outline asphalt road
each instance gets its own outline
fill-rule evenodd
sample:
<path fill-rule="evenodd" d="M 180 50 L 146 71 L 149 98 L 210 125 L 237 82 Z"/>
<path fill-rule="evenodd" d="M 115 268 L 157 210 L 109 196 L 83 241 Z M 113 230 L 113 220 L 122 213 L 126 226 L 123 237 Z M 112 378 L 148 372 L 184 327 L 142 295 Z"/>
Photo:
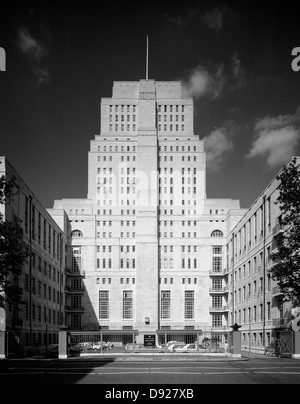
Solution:
<path fill-rule="evenodd" d="M 140 388 L 155 389 L 155 385 L 163 385 L 173 388 L 185 385 L 202 384 L 300 384 L 300 360 L 269 358 L 254 358 L 247 360 L 236 360 L 216 359 L 211 360 L 193 359 L 184 360 L 180 358 L 173 359 L 163 358 L 141 358 L 132 359 L 128 358 L 96 359 L 86 359 L 76 358 L 64 360 L 0 360 L 0 384 L 95 384 L 106 385 L 105 390 L 109 391 L 118 385 L 127 385 L 118 387 L 120 391 L 133 385 L 136 391 Z"/>

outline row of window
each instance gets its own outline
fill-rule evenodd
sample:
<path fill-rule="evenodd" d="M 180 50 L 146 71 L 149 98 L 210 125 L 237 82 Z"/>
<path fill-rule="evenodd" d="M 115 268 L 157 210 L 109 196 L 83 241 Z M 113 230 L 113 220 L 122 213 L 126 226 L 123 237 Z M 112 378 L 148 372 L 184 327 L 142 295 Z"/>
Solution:
<path fill-rule="evenodd" d="M 137 129 L 137 125 L 135 124 L 120 124 L 122 125 L 116 124 L 110 124 L 109 127 L 109 131 L 112 132 L 112 131 L 117 132 L 121 131 L 122 132 L 126 131 L 129 132 L 133 131 L 134 133 Z M 172 125 L 174 124 L 168 124 L 170 125 L 164 124 L 165 125 L 158 124 L 158 131 L 160 132 L 164 131 L 165 132 L 169 131 L 171 132 L 175 131 L 177 132 L 181 131 L 184 132 L 185 130 L 185 125 L 183 124 L 179 125 L 179 124 Z"/>
<path fill-rule="evenodd" d="M 138 106 L 129 104 L 130 105 L 110 105 L 109 107 L 110 113 L 114 112 L 116 113 L 120 112 L 124 112 L 127 111 L 128 113 L 131 112 L 135 113 L 137 109 L 137 107 Z"/>
<path fill-rule="evenodd" d="M 96 278 L 96 284 L 100 284 L 100 283 L 104 285 L 105 284 L 109 284 L 109 286 L 112 282 L 112 278 Z M 120 284 L 127 284 L 127 285 L 131 283 L 133 285 L 135 285 L 135 278 L 120 278 L 119 281 Z"/>
<path fill-rule="evenodd" d="M 37 306 L 34 304 L 32 304 L 31 309 L 31 319 L 32 321 L 41 323 L 57 325 L 63 324 L 63 314 L 58 311 L 50 309 L 46 310 L 48 309 L 44 306 L 43 309 L 41 306 Z M 24 303 L 25 320 L 29 322 L 29 316 L 30 316 L 28 303 Z"/>
<path fill-rule="evenodd" d="M 264 320 L 264 307 L 262 303 L 258 306 L 254 305 L 256 306 L 246 308 L 242 310 L 235 311 L 234 314 L 235 321 L 239 324 L 245 324 L 251 322 L 259 322 Z M 265 311 L 266 319 L 267 321 L 271 320 L 271 302 L 267 302 L 266 305 L 266 313 Z"/>
<path fill-rule="evenodd" d="M 111 146 L 98 146 L 97 149 L 98 152 L 111 152 L 109 153 L 116 152 L 136 152 L 136 146 L 123 146 L 114 145 L 116 146 L 109 145 Z M 102 156 L 98 156 L 98 162 L 99 160 L 100 162 L 99 158 Z M 102 149 L 103 147 L 103 151 Z"/>
<path fill-rule="evenodd" d="M 272 211 L 271 206 L 271 199 L 269 196 L 262 204 L 257 210 L 247 221 L 243 226 L 234 236 L 233 242 L 232 244 L 232 240 L 229 244 L 231 251 L 232 256 L 232 249 L 234 246 L 235 258 L 240 257 L 247 253 L 252 247 L 259 243 L 263 239 L 264 235 L 264 222 L 266 226 L 266 233 L 270 233 L 271 229 L 271 215 Z"/>
<path fill-rule="evenodd" d="M 182 167 L 181 170 L 181 174 L 182 176 L 186 176 L 188 177 L 192 175 L 196 176 L 197 172 L 197 168 L 193 168 L 193 170 L 189 167 Z M 136 173 L 136 167 L 127 167 L 126 168 L 127 164 L 124 164 L 125 167 L 121 167 L 120 171 L 121 175 L 125 175 L 125 173 L 128 175 L 132 174 L 135 175 Z M 97 174 L 108 175 L 112 175 L 113 173 L 113 168 L 111 167 L 98 167 L 97 170 Z M 159 174 L 163 175 L 172 176 L 174 173 L 174 168 L 172 167 L 164 167 L 163 170 L 160 167 L 158 170 Z M 175 171 L 176 172 L 180 173 L 180 169 Z"/>
<path fill-rule="evenodd" d="M 52 302 L 59 304 L 61 300 L 62 302 L 63 300 L 63 293 L 62 293 L 54 288 L 50 286 L 48 286 L 48 295 L 47 292 L 47 284 L 43 283 L 39 280 L 38 279 L 37 281 L 35 277 L 32 277 L 31 289 L 31 293 L 33 296 L 37 295 L 38 297 L 42 297 L 42 295 L 44 299 L 48 299 L 48 301 L 54 301 Z M 29 293 L 29 277 L 26 273 L 25 275 L 24 286 L 24 290 Z"/>
<path fill-rule="evenodd" d="M 168 122 L 184 122 L 184 115 L 163 115 L 159 114 L 158 117 L 158 122 L 163 122 L 161 121 Z"/>
<path fill-rule="evenodd" d="M 256 347 L 270 346 L 271 342 L 271 334 L 270 332 L 266 332 L 265 338 L 265 342 L 264 343 L 263 337 L 263 333 L 261 332 L 252 332 L 250 336 L 250 333 L 242 333 L 242 345 L 249 345 L 249 342 L 251 342 L 251 346 Z"/>
<path fill-rule="evenodd" d="M 97 237 L 100 238 L 100 237 L 105 238 L 112 238 L 112 232 L 102 232 L 104 233 L 97 232 Z M 71 232 L 71 237 L 75 238 L 79 238 L 83 237 L 83 233 L 79 230 L 75 230 Z M 194 233 L 188 232 L 187 233 L 183 232 L 182 231 L 181 236 L 183 238 L 197 237 L 197 232 L 192 232 Z M 211 237 L 218 238 L 222 238 L 223 236 L 223 232 L 219 230 L 216 230 L 211 233 Z M 124 238 L 126 233 L 126 238 L 130 237 L 135 238 L 135 232 L 132 233 L 128 232 L 121 232 L 120 235 L 121 238 Z M 160 237 L 168 237 L 168 233 L 167 232 L 161 233 L 160 231 L 159 236 Z M 173 232 L 169 232 L 169 237 L 172 238 L 173 236 Z M 110 227 L 113 224 L 110 220 L 109 223 L 108 221 Z M 135 224 L 135 221 L 131 222 Z M 126 223 L 129 223 L 128 220 Z M 172 221 L 169 223 L 173 223 Z M 128 224 L 126 225 L 129 226 Z"/>
<path fill-rule="evenodd" d="M 130 209 L 126 210 L 122 209 L 120 212 L 120 215 L 123 216 L 123 215 L 130 216 L 134 216 L 136 215 L 136 211 L 135 209 L 131 210 Z M 104 216 L 109 215 L 107 216 L 112 216 L 113 212 L 112 210 L 105 210 L 107 209 L 102 210 L 98 209 L 97 211 L 97 215 L 100 216 Z"/>
<path fill-rule="evenodd" d="M 44 275 L 48 277 L 49 280 L 53 280 L 54 282 L 61 283 L 63 286 L 64 280 L 63 274 L 60 274 L 60 271 L 54 267 L 49 264 L 39 256 L 35 253 L 32 253 L 31 257 L 32 267 L 35 271 L 36 268 L 40 273 L 43 271 Z"/>
<path fill-rule="evenodd" d="M 175 112 L 177 113 L 181 111 L 183 113 L 184 113 L 185 107 L 184 105 L 158 105 L 158 113 L 160 114 L 162 112 L 167 113 L 171 113 Z"/>
<path fill-rule="evenodd" d="M 192 161 L 196 162 L 197 161 L 197 157 L 195 156 L 181 156 L 181 161 L 186 161 L 190 162 Z M 168 161 L 173 162 L 173 158 L 174 156 L 170 155 L 172 156 L 159 156 L 159 161 L 163 161 L 166 162 Z"/>
<path fill-rule="evenodd" d="M 240 288 L 234 292 L 235 302 L 240 303 L 244 302 L 253 298 L 257 297 L 257 295 L 262 295 L 264 290 L 263 278 L 262 276 L 259 280 L 255 280 L 251 283 Z M 269 273 L 267 276 L 266 291 L 269 292 L 271 291 L 271 276 Z"/>
<path fill-rule="evenodd" d="M 112 146 L 98 146 L 97 149 L 98 152 L 136 152 L 136 146 L 123 146 L 125 145 L 120 146 L 116 145 L 114 146 L 110 145 Z M 159 146 L 159 152 L 197 152 L 197 146 Z M 100 161 L 100 156 L 98 156 L 98 161 Z"/>
<path fill-rule="evenodd" d="M 136 122 L 136 115 L 131 115 L 127 114 L 127 115 L 122 114 L 120 115 L 110 115 L 109 118 L 110 122 L 118 122 L 120 117 L 120 121 L 123 122 L 126 120 L 128 122 L 130 122 L 132 120 L 134 122 Z"/>
<path fill-rule="evenodd" d="M 110 319 L 110 300 L 109 291 L 99 291 L 99 319 L 106 320 Z M 122 319 L 133 319 L 133 291 L 123 291 L 122 310 Z M 161 291 L 161 303 L 160 307 L 161 319 L 171 319 L 171 291 Z M 184 291 L 184 319 L 194 319 L 194 291 Z"/>
<path fill-rule="evenodd" d="M 245 279 L 246 277 L 250 277 L 254 274 L 263 269 L 263 252 L 261 252 L 256 256 L 255 256 L 245 264 L 234 272 L 234 283 L 240 282 L 240 281 Z M 271 262 L 271 247 L 267 247 L 266 252 L 266 262 L 267 264 Z M 231 276 L 231 282 L 232 280 L 232 274 Z"/>
<path fill-rule="evenodd" d="M 26 234 L 29 234 L 29 229 L 31 229 L 30 237 L 34 240 L 38 239 L 37 240 L 38 244 L 42 246 L 44 250 L 51 254 L 53 258 L 57 259 L 58 261 L 62 262 L 66 247 L 65 243 L 64 243 L 62 238 L 62 234 L 57 232 L 47 221 L 31 202 L 29 202 L 29 198 L 25 196 L 25 212 L 24 229 Z M 28 222 L 31 218 L 31 223 Z"/>
<path fill-rule="evenodd" d="M 109 131 L 116 131 L 114 132 L 123 131 L 121 132 L 125 131 L 125 125 L 123 124 L 120 125 L 116 124 L 114 125 L 110 124 L 109 127 Z M 136 124 L 130 125 L 131 124 L 127 124 L 126 127 L 126 131 L 128 132 L 133 131 L 135 132 L 137 127 Z"/>
<path fill-rule="evenodd" d="M 32 339 L 30 344 L 30 335 L 26 331 L 25 336 L 25 346 L 31 346 L 29 345 L 36 347 L 36 345 L 41 346 L 43 342 L 44 345 L 50 344 L 49 345 L 58 343 L 58 333 L 43 333 L 43 341 L 42 338 L 42 333 L 38 333 L 32 332 Z M 63 324 L 63 321 L 61 320 L 60 324 Z"/>
<path fill-rule="evenodd" d="M 198 282 L 198 278 L 181 278 L 181 284 L 185 285 L 189 285 L 194 284 L 195 286 Z M 126 278 L 120 277 L 122 278 L 118 278 L 121 285 L 124 284 L 130 284 L 130 281 L 134 286 L 135 282 L 135 278 Z M 112 278 L 96 278 L 96 284 L 112 284 Z M 174 278 L 159 278 L 159 284 L 163 284 L 166 285 L 168 284 L 173 285 L 174 283 Z"/>

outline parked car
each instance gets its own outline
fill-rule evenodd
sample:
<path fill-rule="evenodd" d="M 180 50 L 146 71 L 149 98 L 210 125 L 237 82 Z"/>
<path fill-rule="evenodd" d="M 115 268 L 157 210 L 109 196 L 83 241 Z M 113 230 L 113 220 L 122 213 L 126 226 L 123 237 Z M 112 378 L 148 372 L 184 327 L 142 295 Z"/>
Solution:
<path fill-rule="evenodd" d="M 92 349 L 95 351 L 101 351 L 101 349 L 102 347 L 102 350 L 109 349 L 109 345 L 104 341 L 96 341 L 98 342 L 93 342 L 92 345 Z"/>
<path fill-rule="evenodd" d="M 172 344 L 168 347 L 167 348 L 167 352 L 175 352 L 175 349 L 181 347 L 185 346 L 187 344 L 184 342 L 177 342 Z"/>
<path fill-rule="evenodd" d="M 127 343 L 125 347 L 126 352 L 127 351 L 131 351 L 129 350 L 133 351 L 134 348 L 134 350 L 138 350 L 145 347 L 144 346 L 143 344 L 134 343 L 136 344 L 131 343 Z"/>
<path fill-rule="evenodd" d="M 197 344 L 193 343 L 192 343 L 182 346 L 174 348 L 175 352 L 197 352 Z M 201 345 L 199 345 L 198 352 L 205 352 L 205 348 Z"/>

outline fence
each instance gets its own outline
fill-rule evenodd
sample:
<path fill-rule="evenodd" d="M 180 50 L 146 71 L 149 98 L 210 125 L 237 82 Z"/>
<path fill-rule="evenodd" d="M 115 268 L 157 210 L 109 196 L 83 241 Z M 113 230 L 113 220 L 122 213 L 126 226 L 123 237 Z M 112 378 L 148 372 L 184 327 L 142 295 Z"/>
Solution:
<path fill-rule="evenodd" d="M 69 332 L 69 339 L 68 343 L 69 349 L 69 354 L 75 356 L 79 355 L 94 354 L 147 353 L 205 353 L 224 353 L 224 343 L 227 338 L 227 334 L 196 331 L 158 331 L 154 334 L 149 335 L 139 334 L 139 332 L 134 330 L 126 331 L 105 331 L 95 332 L 78 332 L 73 331 Z"/>
<path fill-rule="evenodd" d="M 292 357 L 294 349 L 293 342 L 294 344 L 293 331 L 286 329 L 262 328 L 250 328 L 246 329 L 242 328 L 241 331 L 242 340 L 241 342 L 242 346 L 243 354 L 247 354 L 250 356 L 253 354 L 262 354 L 267 356 L 288 357 Z"/>

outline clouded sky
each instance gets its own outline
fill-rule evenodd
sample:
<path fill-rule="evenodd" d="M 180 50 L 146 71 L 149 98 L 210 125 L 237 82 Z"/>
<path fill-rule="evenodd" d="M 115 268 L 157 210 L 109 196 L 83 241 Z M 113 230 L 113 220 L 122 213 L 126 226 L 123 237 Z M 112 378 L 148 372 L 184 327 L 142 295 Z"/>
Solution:
<path fill-rule="evenodd" d="M 204 140 L 207 153 L 207 197 L 240 199 L 242 207 L 249 207 L 291 156 L 300 154 L 300 72 L 292 71 L 292 50 L 300 45 L 299 13 L 296 0 L 280 4 L 268 2 L 184 1 L 118 1 L 98 2 L 49 1 L 29 2 L 10 1 L 1 6 L 0 45 L 6 52 L 6 72 L 0 72 L 0 155 L 5 155 L 44 205 L 51 208 L 55 199 L 70 197 L 86 198 L 87 186 L 88 153 L 90 142 L 100 131 L 100 97 L 111 97 L 113 80 L 138 80 L 145 77 L 145 57 L 146 35 L 149 35 L 149 77 L 158 80 L 183 80 L 185 94 L 194 97 L 195 117 L 195 132 Z"/>

